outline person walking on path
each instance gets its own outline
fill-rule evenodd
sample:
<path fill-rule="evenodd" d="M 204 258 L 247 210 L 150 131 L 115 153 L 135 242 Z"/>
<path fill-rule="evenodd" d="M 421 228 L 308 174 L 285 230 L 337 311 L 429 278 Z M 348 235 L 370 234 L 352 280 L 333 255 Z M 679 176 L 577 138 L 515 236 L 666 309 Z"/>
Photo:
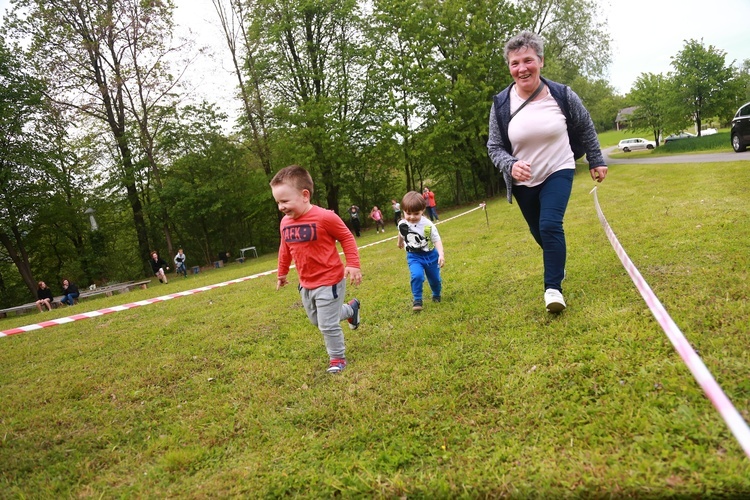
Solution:
<path fill-rule="evenodd" d="M 397 246 L 401 249 L 406 249 L 407 262 L 410 273 L 410 281 L 413 300 L 413 311 L 418 312 L 423 309 L 423 284 L 426 276 L 431 289 L 433 302 L 437 303 L 441 302 L 442 281 L 439 273 L 445 262 L 442 240 L 434 223 L 423 216 L 426 206 L 426 202 L 423 196 L 415 191 L 409 191 L 403 198 L 401 204 L 404 218 L 398 223 L 398 233 Z"/>
<path fill-rule="evenodd" d="M 575 169 L 575 159 L 586 154 L 591 178 L 601 183 L 608 173 L 591 117 L 578 96 L 571 88 L 541 77 L 541 70 L 544 65 L 544 42 L 538 35 L 525 31 L 508 40 L 504 48 L 504 55 L 514 82 L 494 97 L 490 112 L 487 147 L 489 156 L 504 177 L 509 204 L 515 198 L 535 240 L 542 250 L 544 267 L 544 297 L 546 310 L 557 314 L 566 308 L 561 285 L 565 276 L 566 248 L 563 220 L 571 192 Z"/>
<path fill-rule="evenodd" d="M 339 216 L 333 212 L 312 204 L 311 200 L 314 190 L 314 183 L 309 173 L 301 166 L 291 165 L 280 170 L 272 179 L 270 183 L 273 196 L 284 216 L 280 224 L 281 241 L 278 255 L 277 290 L 288 284 L 288 274 L 292 260 L 296 266 L 302 303 L 309 319 L 322 333 L 329 358 L 328 373 L 339 373 L 346 368 L 345 341 L 340 321 L 347 320 L 351 329 L 357 329 L 360 324 L 360 301 L 355 298 L 344 304 L 347 277 L 353 285 L 359 285 L 362 280 L 359 256 L 355 239 Z M 346 260 L 345 266 L 338 255 L 337 241 L 341 244 Z"/>
<path fill-rule="evenodd" d="M 64 279 L 62 283 L 62 290 L 63 296 L 60 302 L 70 306 L 74 305 L 75 301 L 80 295 L 78 287 L 67 279 Z"/>
<path fill-rule="evenodd" d="M 158 252 L 154 250 L 151 254 L 151 259 L 149 260 L 152 270 L 154 274 L 162 283 L 167 284 L 168 280 L 165 271 L 169 270 L 166 261 L 159 257 Z"/>
<path fill-rule="evenodd" d="M 176 274 L 183 274 L 184 278 L 187 278 L 186 261 L 186 256 L 184 253 L 182 248 L 179 248 L 177 253 L 174 258 L 174 262 L 176 267 Z"/>
<path fill-rule="evenodd" d="M 426 208 L 427 214 L 432 222 L 439 220 L 439 218 L 436 209 L 436 205 L 435 196 L 433 192 L 429 188 L 425 187 L 423 191 L 423 196 L 426 202 Z"/>
<path fill-rule="evenodd" d="M 37 298 L 36 305 L 39 311 L 43 312 L 45 306 L 48 311 L 52 310 L 51 302 L 55 301 L 51 290 L 49 289 L 44 281 L 38 282 Z"/>
<path fill-rule="evenodd" d="M 361 224 L 360 217 L 360 209 L 355 205 L 351 205 L 348 211 L 350 218 L 350 222 L 354 233 L 358 238 L 360 235 Z"/>
<path fill-rule="evenodd" d="M 374 206 L 370 214 L 370 218 L 374 220 L 376 224 L 376 233 L 380 233 L 382 229 L 383 234 L 385 231 L 384 226 L 384 222 L 382 213 L 377 206 Z"/>

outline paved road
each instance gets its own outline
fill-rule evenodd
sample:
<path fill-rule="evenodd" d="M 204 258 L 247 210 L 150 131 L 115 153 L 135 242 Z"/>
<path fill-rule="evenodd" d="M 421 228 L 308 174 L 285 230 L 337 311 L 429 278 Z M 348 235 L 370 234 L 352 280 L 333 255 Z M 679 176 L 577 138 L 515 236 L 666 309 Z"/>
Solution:
<path fill-rule="evenodd" d="M 608 165 L 623 164 L 660 164 L 717 162 L 738 161 L 743 160 L 750 161 L 750 150 L 742 153 L 729 152 L 727 153 L 715 153 L 687 154 L 672 156 L 658 157 L 610 158 L 609 153 L 617 150 L 616 146 L 603 150 L 604 155 Z"/>

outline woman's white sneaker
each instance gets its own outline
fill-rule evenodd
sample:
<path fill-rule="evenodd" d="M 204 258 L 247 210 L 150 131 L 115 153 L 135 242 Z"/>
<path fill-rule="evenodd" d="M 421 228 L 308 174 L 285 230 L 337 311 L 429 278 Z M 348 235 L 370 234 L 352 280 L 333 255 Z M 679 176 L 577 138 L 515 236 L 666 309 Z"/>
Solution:
<path fill-rule="evenodd" d="M 551 313 L 559 313 L 563 311 L 566 307 L 566 305 L 562 294 L 559 290 L 553 289 L 547 289 L 544 296 L 547 311 Z"/>

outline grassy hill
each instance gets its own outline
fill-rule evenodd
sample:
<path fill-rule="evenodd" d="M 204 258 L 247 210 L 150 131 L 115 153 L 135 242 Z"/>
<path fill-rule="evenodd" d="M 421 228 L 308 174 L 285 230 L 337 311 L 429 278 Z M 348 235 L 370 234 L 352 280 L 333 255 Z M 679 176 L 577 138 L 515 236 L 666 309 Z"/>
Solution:
<path fill-rule="evenodd" d="M 362 326 L 355 332 L 345 328 L 349 365 L 341 375 L 326 375 L 327 360 L 320 333 L 307 321 L 294 285 L 275 292 L 273 275 L 127 311 L 0 339 L 0 490 L 3 497 L 209 497 L 346 496 L 383 497 L 750 496 L 750 462 L 702 392 L 641 299 L 603 233 L 589 193 L 592 183 L 586 172 L 578 172 L 566 219 L 568 258 L 565 295 L 570 308 L 557 317 L 544 312 L 541 257 L 515 204 L 488 199 L 489 226 L 479 210 L 439 225 L 446 252 L 443 303 L 427 302 L 422 314 L 412 314 L 406 259 L 391 240 L 362 250 L 364 284 L 346 292 L 362 300 Z M 742 415 L 750 421 L 750 305 L 747 298 L 750 258 L 750 170 L 743 161 L 721 164 L 690 164 L 658 169 L 645 165 L 614 166 L 598 192 L 603 211 L 626 251 Z M 276 268 L 274 257 L 268 256 L 128 294 L 80 303 L 76 312 L 180 291 Z M 50 313 L 0 320 L 0 330 L 72 312 L 58 309 Z M 385 234 L 364 233 L 360 246 L 395 234 L 391 224 Z M 440 214 L 444 220 L 474 206 Z"/>

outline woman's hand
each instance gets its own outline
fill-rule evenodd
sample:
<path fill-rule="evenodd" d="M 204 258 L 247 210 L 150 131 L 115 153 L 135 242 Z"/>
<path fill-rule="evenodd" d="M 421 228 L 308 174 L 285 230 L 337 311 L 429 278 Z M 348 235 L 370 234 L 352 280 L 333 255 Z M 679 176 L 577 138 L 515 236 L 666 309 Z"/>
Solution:
<path fill-rule="evenodd" d="M 604 180 L 607 174 L 608 168 L 607 166 L 599 166 L 590 169 L 590 174 L 593 180 L 600 183 Z"/>
<path fill-rule="evenodd" d="M 531 179 L 531 166 L 527 161 L 520 160 L 513 164 L 511 173 L 514 180 L 521 182 L 527 181 Z"/>

